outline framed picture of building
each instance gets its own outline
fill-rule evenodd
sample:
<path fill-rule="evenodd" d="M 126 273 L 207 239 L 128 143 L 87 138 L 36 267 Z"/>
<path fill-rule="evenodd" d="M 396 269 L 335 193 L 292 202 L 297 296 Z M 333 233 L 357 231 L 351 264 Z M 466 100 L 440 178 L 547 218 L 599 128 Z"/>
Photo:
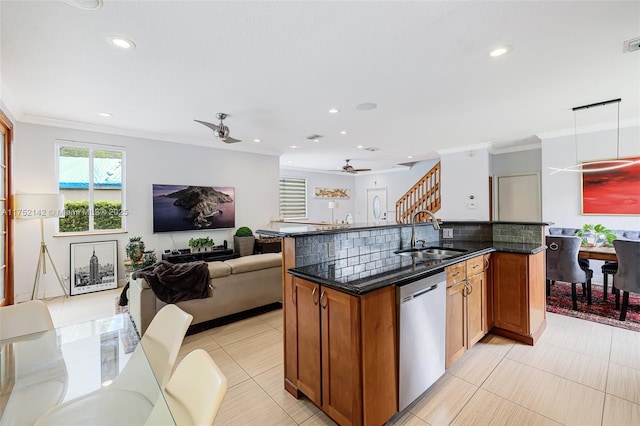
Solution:
<path fill-rule="evenodd" d="M 70 243 L 70 296 L 117 288 L 117 241 L 112 241 L 106 241 L 83 243 Z"/>

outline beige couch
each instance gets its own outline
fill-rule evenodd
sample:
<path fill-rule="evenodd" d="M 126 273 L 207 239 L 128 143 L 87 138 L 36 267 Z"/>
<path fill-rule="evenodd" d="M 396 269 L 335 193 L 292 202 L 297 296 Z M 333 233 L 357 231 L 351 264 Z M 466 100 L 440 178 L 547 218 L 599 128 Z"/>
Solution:
<path fill-rule="evenodd" d="M 268 253 L 247 256 L 223 261 L 208 262 L 210 277 L 210 284 L 209 297 L 202 299 L 195 299 L 176 303 L 180 308 L 193 315 L 192 326 L 201 323 L 266 305 L 282 301 L 282 257 L 280 253 Z M 129 308 L 130 314 L 141 336 L 155 315 L 165 304 L 157 298 L 144 278 L 130 280 L 129 301 Z"/>

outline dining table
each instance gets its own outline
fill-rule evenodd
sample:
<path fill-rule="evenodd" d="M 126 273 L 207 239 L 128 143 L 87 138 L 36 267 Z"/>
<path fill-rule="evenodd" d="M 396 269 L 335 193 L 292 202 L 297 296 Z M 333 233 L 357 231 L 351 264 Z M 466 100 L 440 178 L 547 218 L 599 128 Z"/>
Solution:
<path fill-rule="evenodd" d="M 0 425 L 100 424 L 118 424 L 137 425 L 150 424 L 150 417 L 154 425 L 175 425 L 172 415 L 150 365 L 133 323 L 128 314 L 117 314 L 111 317 L 65 326 L 0 341 Z"/>
<path fill-rule="evenodd" d="M 581 259 L 589 259 L 607 261 L 611 261 L 615 262 L 617 259 L 614 247 L 610 246 L 588 246 L 582 245 L 577 256 Z"/>

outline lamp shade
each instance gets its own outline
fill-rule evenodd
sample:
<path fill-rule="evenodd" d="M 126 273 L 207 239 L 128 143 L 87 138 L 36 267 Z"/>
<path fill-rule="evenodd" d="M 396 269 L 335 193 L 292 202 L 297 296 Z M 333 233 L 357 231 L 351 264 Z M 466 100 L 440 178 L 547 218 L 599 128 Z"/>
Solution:
<path fill-rule="evenodd" d="M 15 212 L 18 219 L 44 219 L 58 217 L 64 217 L 64 196 L 61 194 L 16 194 L 14 201 Z"/>

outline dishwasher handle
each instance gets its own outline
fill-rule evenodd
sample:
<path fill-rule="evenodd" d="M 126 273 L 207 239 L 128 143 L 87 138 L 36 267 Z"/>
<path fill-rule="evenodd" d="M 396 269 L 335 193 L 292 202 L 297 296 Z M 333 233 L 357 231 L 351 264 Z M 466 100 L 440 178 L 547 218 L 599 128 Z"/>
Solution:
<path fill-rule="evenodd" d="M 414 293 L 404 297 L 401 301 L 401 303 L 405 303 L 410 301 L 415 298 L 422 296 L 438 288 L 438 284 L 433 284 L 432 286 L 419 290 Z"/>

